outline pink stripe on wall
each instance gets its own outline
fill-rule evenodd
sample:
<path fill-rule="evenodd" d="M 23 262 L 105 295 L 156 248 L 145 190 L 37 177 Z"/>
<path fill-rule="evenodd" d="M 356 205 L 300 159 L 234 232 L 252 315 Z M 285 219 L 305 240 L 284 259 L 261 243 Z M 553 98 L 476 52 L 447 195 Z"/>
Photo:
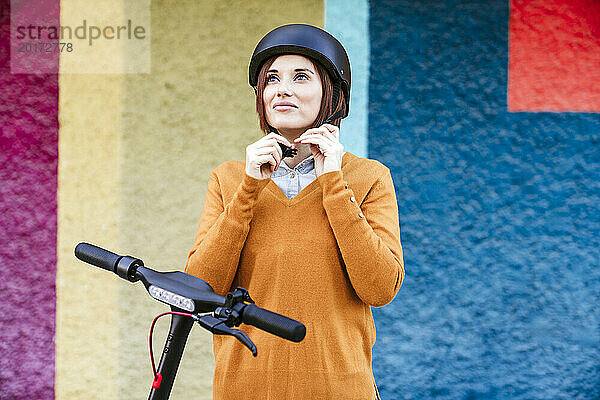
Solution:
<path fill-rule="evenodd" d="M 56 299 L 55 285 L 56 269 L 57 201 L 58 122 L 58 74 L 10 74 L 10 0 L 0 0 L 0 234 L 0 290 L 2 309 L 0 313 L 0 398 L 4 400 L 28 399 L 54 399 L 55 325 Z M 58 26 L 59 22 L 59 0 L 27 1 L 31 11 Z"/>

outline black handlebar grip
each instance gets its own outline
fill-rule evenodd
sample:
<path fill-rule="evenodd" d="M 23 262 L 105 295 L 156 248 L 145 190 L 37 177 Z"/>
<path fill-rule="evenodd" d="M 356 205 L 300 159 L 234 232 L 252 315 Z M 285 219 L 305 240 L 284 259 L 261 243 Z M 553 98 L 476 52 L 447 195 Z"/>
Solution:
<path fill-rule="evenodd" d="M 282 315 L 260 308 L 253 304 L 249 304 L 243 309 L 242 320 L 243 322 L 275 335 L 289 340 L 295 342 L 299 342 L 304 339 L 306 332 L 306 328 L 302 323 Z"/>
<path fill-rule="evenodd" d="M 114 272 L 117 264 L 121 256 L 91 244 L 82 242 L 77 245 L 75 249 L 75 255 L 78 259 L 98 267 Z"/>

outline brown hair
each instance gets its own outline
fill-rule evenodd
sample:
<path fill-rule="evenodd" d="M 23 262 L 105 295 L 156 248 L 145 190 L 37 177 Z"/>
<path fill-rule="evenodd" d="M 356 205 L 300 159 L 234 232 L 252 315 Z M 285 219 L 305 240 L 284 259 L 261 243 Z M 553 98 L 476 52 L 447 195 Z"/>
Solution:
<path fill-rule="evenodd" d="M 309 57 L 307 57 L 315 66 L 322 82 L 322 96 L 320 110 L 312 126 L 313 127 L 321 126 L 332 114 L 341 110 L 345 107 L 345 98 L 342 89 L 338 90 L 337 104 L 333 105 L 333 98 L 334 86 L 331 77 L 325 68 L 317 61 Z M 264 107 L 263 95 L 266 82 L 267 72 L 273 63 L 279 55 L 274 55 L 266 60 L 262 66 L 258 75 L 256 93 L 256 109 L 258 116 L 261 130 L 266 134 L 277 130 L 268 124 Z M 333 121 L 333 125 L 339 127 L 342 119 L 338 118 Z"/>

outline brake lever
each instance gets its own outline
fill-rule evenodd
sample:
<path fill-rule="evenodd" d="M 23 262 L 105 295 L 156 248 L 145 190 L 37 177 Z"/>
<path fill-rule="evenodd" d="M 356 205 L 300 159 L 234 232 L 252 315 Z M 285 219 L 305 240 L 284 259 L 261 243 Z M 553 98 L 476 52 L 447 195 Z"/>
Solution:
<path fill-rule="evenodd" d="M 257 355 L 257 349 L 255 345 L 245 332 L 240 330 L 228 327 L 225 323 L 225 320 L 217 318 L 210 314 L 199 316 L 194 316 L 194 319 L 204 328 L 216 335 L 228 335 L 233 336 L 236 338 L 251 351 L 255 358 Z"/>

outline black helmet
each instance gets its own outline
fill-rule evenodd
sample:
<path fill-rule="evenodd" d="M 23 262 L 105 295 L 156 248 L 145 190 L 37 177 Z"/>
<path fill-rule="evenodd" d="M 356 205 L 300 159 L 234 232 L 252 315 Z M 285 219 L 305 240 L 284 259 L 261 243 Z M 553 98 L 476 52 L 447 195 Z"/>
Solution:
<path fill-rule="evenodd" d="M 327 32 L 315 26 L 303 24 L 291 24 L 281 26 L 271 31 L 263 37 L 256 47 L 252 56 L 249 67 L 249 83 L 256 91 L 259 71 L 263 63 L 273 55 L 288 54 L 298 54 L 310 57 L 320 62 L 330 75 L 333 81 L 334 89 L 334 104 L 336 103 L 337 91 L 342 90 L 345 96 L 345 109 L 342 118 L 348 115 L 349 108 L 351 75 L 349 59 L 343 46 L 337 39 Z"/>

